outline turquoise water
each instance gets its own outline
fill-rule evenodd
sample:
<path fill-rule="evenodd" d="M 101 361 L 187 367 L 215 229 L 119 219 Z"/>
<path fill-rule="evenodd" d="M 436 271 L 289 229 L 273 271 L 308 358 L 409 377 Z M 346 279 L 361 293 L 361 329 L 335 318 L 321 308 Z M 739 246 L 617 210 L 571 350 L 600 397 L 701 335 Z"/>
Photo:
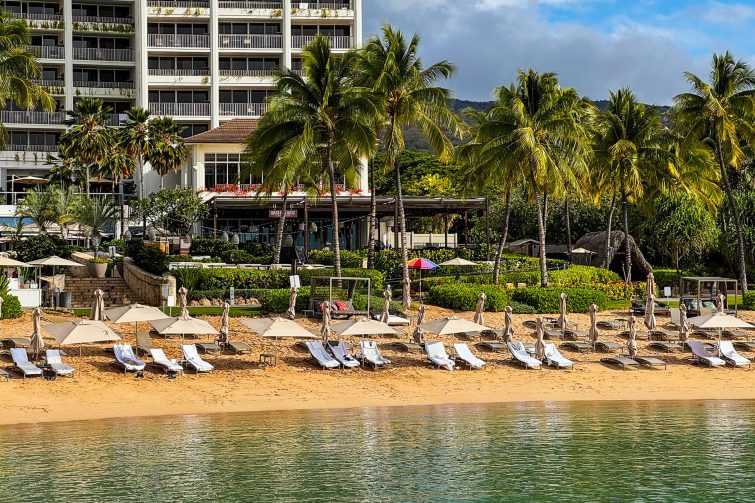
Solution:
<path fill-rule="evenodd" d="M 750 501 L 755 500 L 755 404 L 746 402 L 538 404 L 422 407 L 160 418 L 0 427 L 0 502 L 38 502 L 317 501 L 443 502 L 450 501 Z"/>

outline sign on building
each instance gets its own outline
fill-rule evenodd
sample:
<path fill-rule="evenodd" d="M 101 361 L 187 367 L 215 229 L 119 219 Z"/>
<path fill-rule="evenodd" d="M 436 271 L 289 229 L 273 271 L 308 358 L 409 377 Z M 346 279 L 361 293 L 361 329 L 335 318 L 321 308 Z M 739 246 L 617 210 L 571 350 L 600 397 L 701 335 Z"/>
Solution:
<path fill-rule="evenodd" d="M 282 209 L 269 209 L 268 212 L 268 218 L 281 218 L 283 211 Z M 286 212 L 286 218 L 298 218 L 298 211 L 295 209 L 287 209 Z"/>

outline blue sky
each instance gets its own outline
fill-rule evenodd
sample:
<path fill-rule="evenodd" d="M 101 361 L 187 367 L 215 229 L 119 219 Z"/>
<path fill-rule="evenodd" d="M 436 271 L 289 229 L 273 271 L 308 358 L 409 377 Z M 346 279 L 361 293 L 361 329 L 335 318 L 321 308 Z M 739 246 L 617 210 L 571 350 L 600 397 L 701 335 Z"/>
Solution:
<path fill-rule="evenodd" d="M 376 33 L 383 22 L 388 22 L 410 33 L 417 32 L 422 36 L 422 56 L 428 63 L 446 58 L 457 65 L 459 71 L 449 85 L 461 99 L 488 100 L 494 87 L 511 83 L 517 69 L 531 67 L 537 70 L 558 72 L 563 85 L 573 86 L 582 94 L 594 99 L 604 99 L 610 90 L 629 85 L 645 103 L 670 104 L 674 95 L 688 89 L 681 72 L 688 71 L 706 76 L 713 52 L 732 51 L 736 57 L 755 63 L 755 1 L 609 0 L 363 0 L 365 34 Z"/>

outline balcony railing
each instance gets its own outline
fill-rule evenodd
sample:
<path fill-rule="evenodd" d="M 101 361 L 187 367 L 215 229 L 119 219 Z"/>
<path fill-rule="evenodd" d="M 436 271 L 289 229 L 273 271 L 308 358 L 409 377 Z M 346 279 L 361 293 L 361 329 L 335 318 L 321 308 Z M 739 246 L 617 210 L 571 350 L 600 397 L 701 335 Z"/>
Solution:
<path fill-rule="evenodd" d="M 157 115 L 174 116 L 210 116 L 210 107 L 209 103 L 174 103 L 166 102 L 164 103 L 150 103 L 149 108 L 153 114 Z"/>
<path fill-rule="evenodd" d="M 133 17 L 111 17 L 89 16 L 73 16 L 73 21 L 83 23 L 107 24 L 120 25 L 133 25 L 134 21 Z"/>
<path fill-rule="evenodd" d="M 49 125 L 55 125 L 62 124 L 66 117 L 66 112 L 53 112 L 51 113 L 39 111 L 14 111 L 4 110 L 0 112 L 0 121 L 4 124 L 26 124 Z"/>
<path fill-rule="evenodd" d="M 37 58 L 44 59 L 65 59 L 65 48 L 62 46 L 26 46 L 27 50 L 33 53 Z"/>
<path fill-rule="evenodd" d="M 153 48 L 167 47 L 174 48 L 210 48 L 210 39 L 208 35 L 156 34 L 148 34 L 148 47 Z"/>
<path fill-rule="evenodd" d="M 350 49 L 353 45 L 353 36 L 328 36 L 327 38 L 330 43 L 330 47 L 334 49 Z M 314 42 L 315 36 L 301 36 L 297 35 L 292 37 L 292 47 L 299 49 Z"/>
<path fill-rule="evenodd" d="M 53 152 L 57 150 L 57 145 L 43 145 L 21 144 L 9 144 L 3 149 L 6 151 L 14 151 L 37 152 Z"/>
<path fill-rule="evenodd" d="M 173 1 L 167 0 L 148 0 L 147 4 L 149 7 L 172 8 L 209 8 L 209 2 L 200 1 L 182 0 Z"/>
<path fill-rule="evenodd" d="M 33 82 L 41 86 L 46 87 L 64 87 L 65 84 L 63 80 L 56 80 L 36 79 L 32 79 Z"/>
<path fill-rule="evenodd" d="M 278 49 L 282 48 L 282 35 L 250 35 L 219 35 L 219 45 L 221 50 L 225 48 L 240 48 L 271 49 Z"/>
<path fill-rule="evenodd" d="M 267 103 L 219 103 L 219 113 L 223 116 L 237 116 L 246 117 L 251 116 L 255 117 L 262 116 L 267 109 L 268 105 Z"/>
<path fill-rule="evenodd" d="M 244 69 L 240 70 L 224 69 L 219 70 L 220 76 L 241 77 L 271 77 L 275 71 L 271 69 Z"/>
<path fill-rule="evenodd" d="M 24 13 L 12 12 L 11 15 L 13 18 L 31 20 L 45 20 L 62 21 L 63 19 L 63 14 L 43 13 Z"/>
<path fill-rule="evenodd" d="M 209 69 L 149 69 L 148 72 L 150 76 L 174 76 L 178 77 L 189 76 L 209 76 Z"/>
<path fill-rule="evenodd" d="M 135 87 L 133 82 L 118 82 L 96 81 L 74 81 L 74 87 L 81 87 L 96 88 L 105 89 L 109 88 L 122 89 L 132 89 Z"/>
<path fill-rule="evenodd" d="M 74 59 L 79 60 L 92 60 L 118 62 L 133 62 L 135 58 L 133 49 L 90 48 L 75 47 L 73 51 Z"/>
<path fill-rule="evenodd" d="M 219 8 L 236 9 L 282 9 L 282 2 L 267 2 L 243 1 L 237 1 L 219 0 Z"/>
<path fill-rule="evenodd" d="M 348 9 L 352 9 L 351 4 L 347 2 L 292 2 L 292 8 L 301 9 L 335 9 L 339 10 Z"/>

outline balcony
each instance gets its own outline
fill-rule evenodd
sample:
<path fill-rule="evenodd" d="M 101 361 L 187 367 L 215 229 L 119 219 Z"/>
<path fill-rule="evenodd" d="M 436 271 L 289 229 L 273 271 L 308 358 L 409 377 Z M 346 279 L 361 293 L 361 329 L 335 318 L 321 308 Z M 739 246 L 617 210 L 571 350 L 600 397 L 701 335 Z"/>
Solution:
<path fill-rule="evenodd" d="M 118 82 L 96 81 L 74 81 L 74 87 L 81 87 L 103 89 L 133 89 L 135 86 L 133 82 Z"/>
<path fill-rule="evenodd" d="M 173 76 L 177 77 L 192 76 L 209 76 L 210 72 L 209 69 L 178 69 L 172 68 L 170 69 L 149 69 L 148 71 L 150 76 Z"/>
<path fill-rule="evenodd" d="M 249 35 L 219 35 L 219 45 L 221 50 L 229 48 L 252 49 L 282 49 L 282 35 Z"/>
<path fill-rule="evenodd" d="M 26 49 L 33 53 L 37 58 L 42 59 L 65 59 L 65 48 L 62 46 L 26 46 Z"/>
<path fill-rule="evenodd" d="M 266 112 L 268 105 L 267 103 L 219 103 L 219 112 L 221 116 L 252 117 L 260 117 Z"/>
<path fill-rule="evenodd" d="M 63 14 L 45 13 L 24 13 L 12 12 L 11 15 L 12 17 L 17 19 L 34 20 L 39 20 L 62 21 L 63 19 Z"/>
<path fill-rule="evenodd" d="M 291 6 L 294 9 L 309 9 L 320 10 L 324 9 L 333 10 L 348 10 L 352 9 L 352 5 L 347 2 L 292 2 Z"/>
<path fill-rule="evenodd" d="M 150 103 L 149 108 L 152 114 L 163 116 L 210 116 L 210 107 L 209 103 L 171 103 Z"/>
<path fill-rule="evenodd" d="M 18 124 L 41 125 L 61 125 L 66 118 L 66 112 L 53 112 L 51 113 L 39 111 L 14 111 L 4 110 L 0 112 L 0 121 L 4 124 Z"/>
<path fill-rule="evenodd" d="M 36 79 L 32 79 L 32 83 L 33 82 L 43 87 L 48 88 L 62 88 L 66 85 L 63 80 L 56 80 Z"/>
<path fill-rule="evenodd" d="M 353 45 L 353 36 L 330 36 L 325 38 L 329 39 L 331 49 L 351 49 Z M 292 36 L 292 48 L 300 49 L 307 45 L 311 44 L 314 40 L 316 36 Z"/>
<path fill-rule="evenodd" d="M 74 23 L 87 23 L 95 25 L 134 25 L 134 21 L 133 17 L 111 17 L 89 16 L 73 16 Z M 74 27 L 74 31 L 81 31 L 75 25 Z M 107 31 L 105 30 L 96 30 L 99 31 Z"/>
<path fill-rule="evenodd" d="M 180 0 L 176 1 L 164 0 L 148 0 L 147 4 L 148 7 L 171 8 L 209 8 L 209 2 L 203 1 L 190 1 Z"/>
<path fill-rule="evenodd" d="M 74 59 L 77 60 L 91 60 L 115 62 L 135 62 L 134 49 L 90 48 L 74 47 L 73 51 Z"/>
<path fill-rule="evenodd" d="M 220 9 L 231 9 L 260 10 L 264 9 L 275 10 L 282 9 L 282 2 L 265 2 L 243 1 L 236 1 L 220 0 L 218 4 Z"/>
<path fill-rule="evenodd" d="M 54 152 L 58 149 L 56 145 L 43 145 L 21 144 L 7 144 L 3 150 L 7 151 L 28 152 Z"/>
<path fill-rule="evenodd" d="M 148 48 L 161 48 L 165 47 L 170 48 L 201 48 L 210 49 L 210 37 L 205 35 L 148 34 Z"/>
<path fill-rule="evenodd" d="M 243 69 L 239 70 L 225 69 L 221 69 L 219 72 L 220 76 L 225 77 L 272 77 L 274 73 L 274 69 Z"/>

